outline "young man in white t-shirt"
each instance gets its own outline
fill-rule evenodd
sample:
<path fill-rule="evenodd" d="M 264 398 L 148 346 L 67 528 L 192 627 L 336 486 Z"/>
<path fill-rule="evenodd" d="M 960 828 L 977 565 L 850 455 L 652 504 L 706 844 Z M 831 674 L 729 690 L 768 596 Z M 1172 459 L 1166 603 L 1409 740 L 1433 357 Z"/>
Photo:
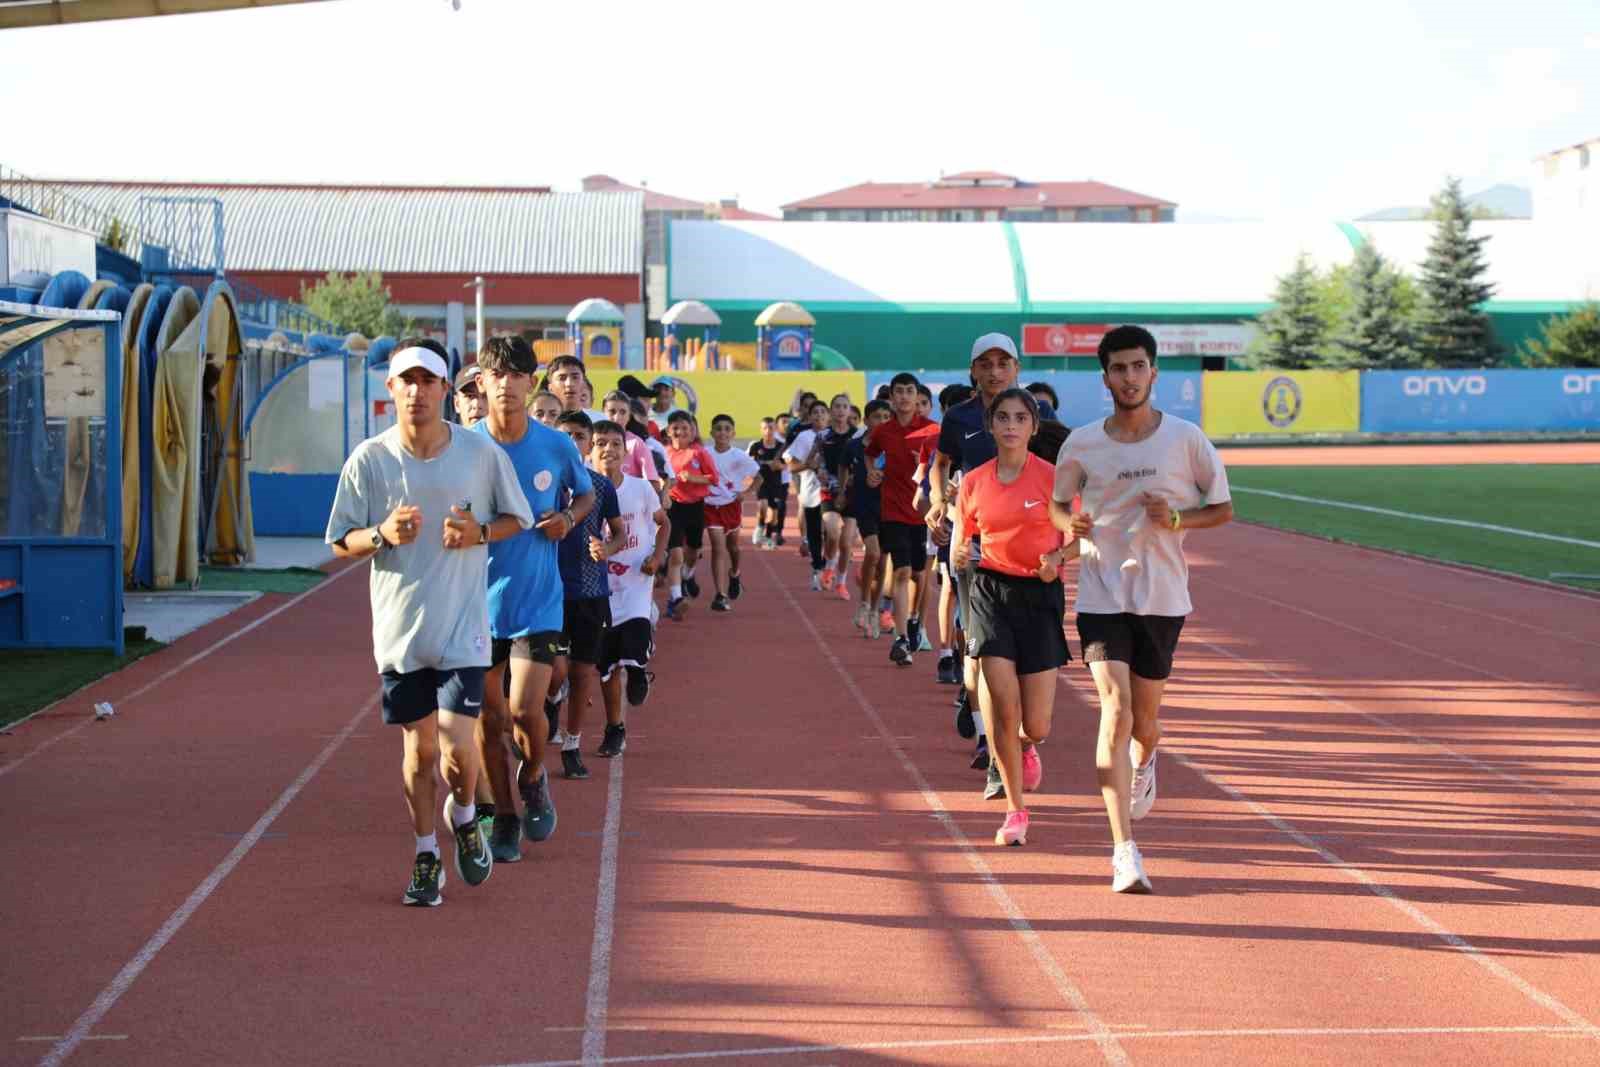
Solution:
<path fill-rule="evenodd" d="M 605 734 L 596 754 L 607 758 L 621 755 L 627 744 L 622 700 L 625 674 L 628 703 L 638 707 L 648 698 L 650 674 L 645 670 L 654 650 L 652 611 L 654 577 L 663 567 L 667 557 L 670 528 L 657 491 L 645 479 L 622 473 L 627 452 L 626 431 L 616 422 L 602 420 L 592 428 L 591 465 L 609 478 L 616 491 L 625 540 L 619 551 L 606 555 L 605 546 L 597 540 L 590 545 L 596 559 L 605 559 L 609 573 L 611 625 L 604 638 L 599 668 L 606 719 Z"/>
<path fill-rule="evenodd" d="M 1052 512 L 1058 526 L 1081 540 L 1081 559 L 1076 608 L 1082 656 L 1092 671 L 1102 706 L 1096 768 L 1113 835 L 1113 890 L 1120 892 L 1148 892 L 1152 889 L 1132 834 L 1132 822 L 1146 815 L 1155 800 L 1155 752 L 1160 739 L 1159 708 L 1180 631 L 1191 607 L 1183 542 L 1187 530 L 1221 526 L 1233 517 L 1226 472 L 1216 450 L 1196 425 L 1155 409 L 1151 402 L 1156 376 L 1156 341 L 1145 328 L 1121 325 L 1104 336 L 1098 354 L 1114 405 L 1112 416 L 1073 430 L 1058 455 Z M 1081 497 L 1081 510 L 1072 515 L 1068 510 L 1075 495 Z"/>
<path fill-rule="evenodd" d="M 817 400 L 806 410 L 807 427 L 797 434 L 782 456 L 790 472 L 797 476 L 797 494 L 805 545 L 812 564 L 811 590 L 822 590 L 821 576 L 825 566 L 821 471 L 823 459 L 820 437 L 827 425 L 828 406 Z"/>
<path fill-rule="evenodd" d="M 731 415 L 719 414 L 712 419 L 712 455 L 720 477 L 705 499 L 706 527 L 711 542 L 712 570 L 717 593 L 710 606 L 712 611 L 726 612 L 731 610 L 731 602 L 741 595 L 739 534 L 742 527 L 742 503 L 746 491 L 760 472 L 760 465 L 745 452 L 734 448 L 735 421 Z"/>

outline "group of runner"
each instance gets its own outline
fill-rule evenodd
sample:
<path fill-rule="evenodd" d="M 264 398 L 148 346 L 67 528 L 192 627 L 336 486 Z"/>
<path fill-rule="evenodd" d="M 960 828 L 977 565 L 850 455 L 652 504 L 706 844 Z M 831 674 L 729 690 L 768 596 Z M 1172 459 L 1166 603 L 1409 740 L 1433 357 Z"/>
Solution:
<path fill-rule="evenodd" d="M 450 384 L 444 350 L 427 338 L 402 341 L 388 364 L 396 426 L 360 444 L 343 468 L 326 536 L 340 558 L 371 558 L 373 648 L 383 685 L 383 719 L 404 730 L 403 780 L 417 846 L 405 904 L 437 905 L 445 879 L 435 827 L 435 766 L 443 773 L 458 876 L 473 886 L 557 827 L 545 747 L 559 741 L 564 776 L 587 778 L 579 744 L 588 704 L 601 704 L 607 720 L 596 754 L 614 758 L 626 748 L 625 708 L 649 697 L 658 583 L 665 586 L 665 615 L 679 621 L 699 591 L 697 564 L 709 537 L 713 611 L 728 612 L 742 593 L 739 546 L 744 496 L 760 500 L 753 543 L 768 550 L 781 546 L 792 482 L 814 591 L 856 604 L 854 624 L 869 639 L 890 633 L 889 662 L 906 669 L 930 642 L 922 624 L 938 584 L 938 682 L 957 685 L 957 731 L 978 741 L 971 765 L 988 773 L 983 795 L 1008 806 L 996 843 L 1021 846 L 1029 835 L 1025 794 L 1039 788 L 1060 668 L 1069 661 L 1062 571 L 1079 558 L 1076 630 L 1101 701 L 1096 766 L 1111 829 L 1114 891 L 1151 891 L 1131 826 L 1155 803 L 1160 702 L 1189 603 L 1183 541 L 1187 531 L 1224 524 L 1232 515 L 1224 466 L 1199 428 L 1153 407 L 1157 344 L 1144 328 L 1123 325 L 1106 334 L 1098 353 L 1113 414 L 1067 434 L 1048 384 L 1018 388 L 1019 355 L 1009 336 L 989 333 L 972 344 L 970 386 L 946 386 L 935 423 L 931 390 L 911 373 L 898 374 L 862 409 L 847 396 L 800 396 L 790 412 L 764 419 L 748 449 L 734 448 L 734 419 L 716 415 L 708 449 L 692 412 L 672 407 L 673 384 L 625 378 L 598 411 L 582 361 L 557 356 L 539 381 L 533 350 L 519 338 L 492 338 L 455 380 L 456 423 L 444 418 Z M 854 594 L 848 580 L 858 544 L 862 554 Z"/>

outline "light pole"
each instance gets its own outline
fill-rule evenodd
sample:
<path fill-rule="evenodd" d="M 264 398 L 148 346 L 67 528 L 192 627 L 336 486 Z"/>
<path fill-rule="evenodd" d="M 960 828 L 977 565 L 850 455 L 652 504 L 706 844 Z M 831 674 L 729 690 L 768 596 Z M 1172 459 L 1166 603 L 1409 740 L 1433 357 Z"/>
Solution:
<path fill-rule="evenodd" d="M 487 340 L 485 330 L 484 296 L 486 285 L 482 275 L 477 275 L 472 282 L 463 284 L 463 288 L 475 288 L 475 312 L 476 348 L 480 350 Z"/>

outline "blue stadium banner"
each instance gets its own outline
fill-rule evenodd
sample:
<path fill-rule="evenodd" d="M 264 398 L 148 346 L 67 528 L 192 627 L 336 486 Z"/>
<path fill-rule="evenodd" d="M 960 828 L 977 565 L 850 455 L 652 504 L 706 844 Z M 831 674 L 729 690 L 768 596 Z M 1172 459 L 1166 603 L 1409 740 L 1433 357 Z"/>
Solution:
<path fill-rule="evenodd" d="M 1036 382 L 1045 382 L 1053 388 L 1060 400 L 1058 415 L 1062 422 L 1073 427 L 1092 422 L 1111 414 L 1112 401 L 1099 372 L 1035 371 L 1025 370 L 1019 381 L 1024 386 Z M 1155 407 L 1198 425 L 1201 421 L 1202 374 L 1194 371 L 1162 371 L 1156 381 Z M 967 372 L 956 370 L 912 371 L 935 393 L 934 419 L 940 417 L 937 401 L 938 392 L 948 384 L 969 384 Z M 869 395 L 895 375 L 895 371 L 867 371 L 866 378 Z"/>
<path fill-rule="evenodd" d="M 1478 370 L 1368 371 L 1361 375 L 1361 431 L 1371 433 L 1600 431 L 1600 369 L 1555 370 Z"/>

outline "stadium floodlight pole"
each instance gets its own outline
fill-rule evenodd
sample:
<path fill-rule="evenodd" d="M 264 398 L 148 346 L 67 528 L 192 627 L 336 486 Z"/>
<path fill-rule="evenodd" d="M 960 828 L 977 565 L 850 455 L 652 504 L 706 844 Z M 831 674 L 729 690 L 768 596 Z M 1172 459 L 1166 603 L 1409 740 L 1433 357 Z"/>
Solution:
<path fill-rule="evenodd" d="M 464 284 L 462 288 L 475 288 L 475 311 L 476 347 L 480 349 L 486 343 L 484 298 L 485 284 L 483 275 L 477 275 L 473 281 Z"/>

